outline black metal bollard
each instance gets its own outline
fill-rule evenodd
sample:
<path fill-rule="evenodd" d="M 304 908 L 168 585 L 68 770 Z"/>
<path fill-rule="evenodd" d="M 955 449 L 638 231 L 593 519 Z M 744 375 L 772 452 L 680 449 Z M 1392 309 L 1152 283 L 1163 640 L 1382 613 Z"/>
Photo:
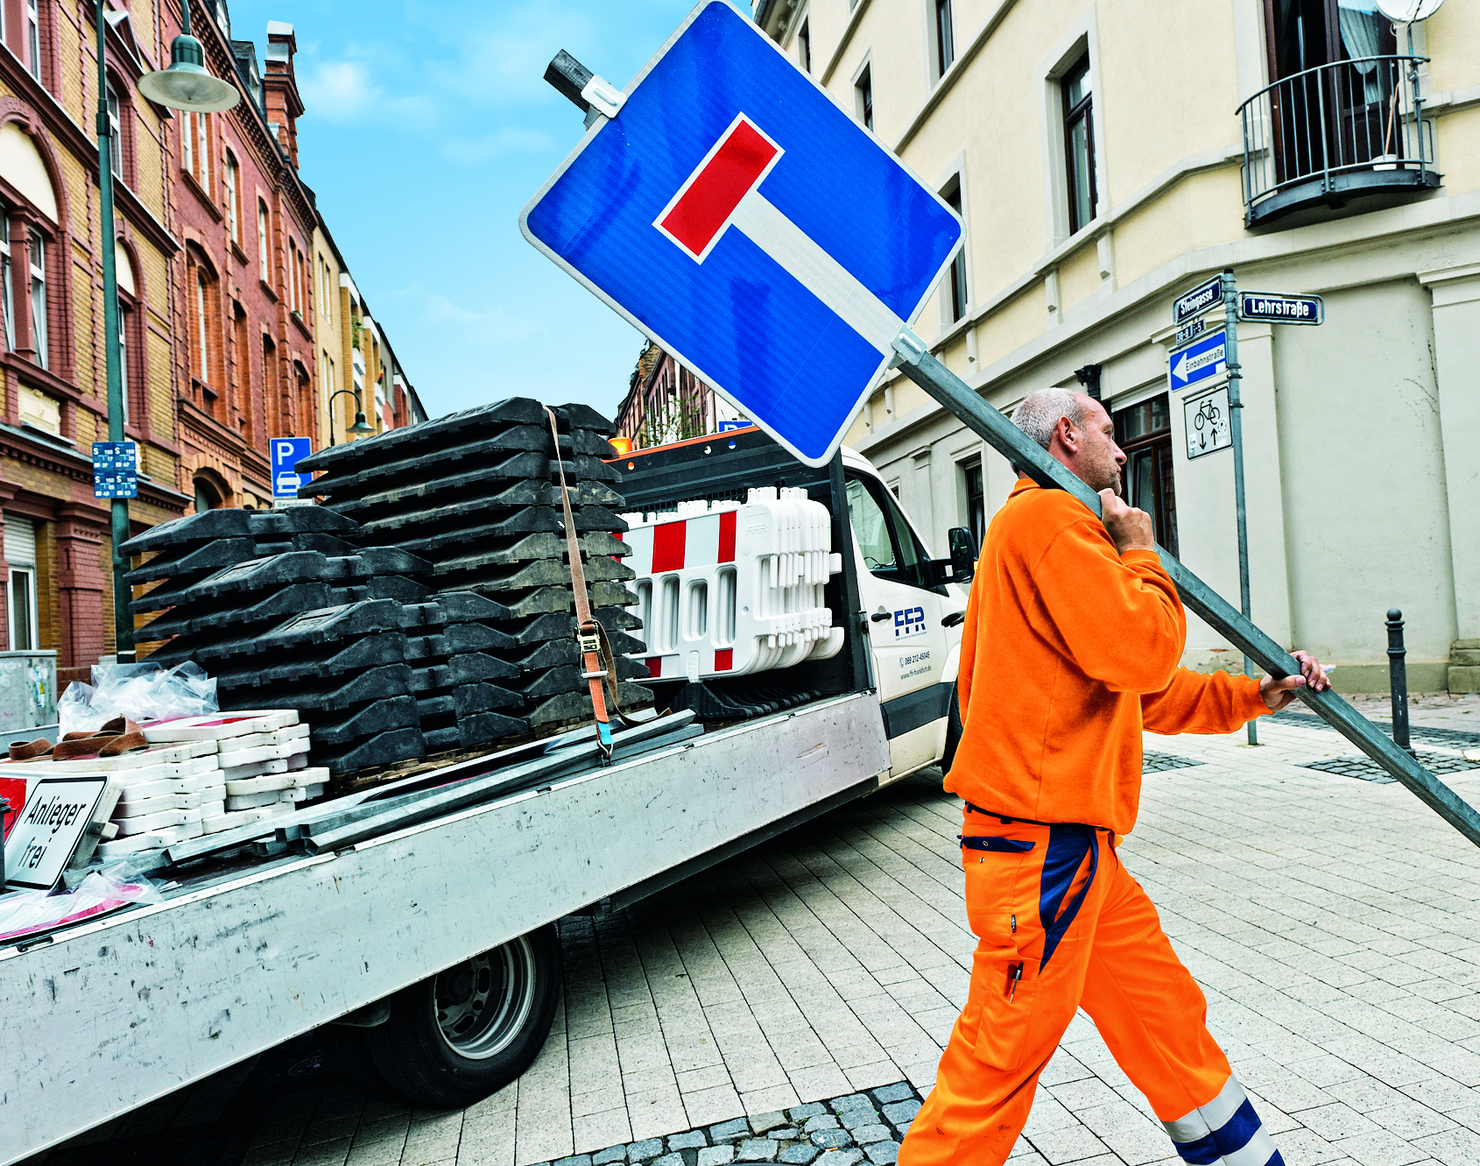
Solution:
<path fill-rule="evenodd" d="M 1410 743 L 1410 739 L 1404 637 L 1404 623 L 1400 609 L 1390 609 L 1387 614 L 1388 645 L 1387 652 L 1390 662 L 1390 679 L 1393 738 L 1395 744 L 1411 756 L 1415 755 Z"/>

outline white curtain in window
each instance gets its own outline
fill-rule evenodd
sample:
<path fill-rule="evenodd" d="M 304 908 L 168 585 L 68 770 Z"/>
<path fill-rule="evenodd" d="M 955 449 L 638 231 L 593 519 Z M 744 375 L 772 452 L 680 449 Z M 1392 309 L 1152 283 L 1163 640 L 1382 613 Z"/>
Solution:
<path fill-rule="evenodd" d="M 1370 59 L 1379 53 L 1379 34 L 1387 19 L 1376 12 L 1372 0 L 1338 0 L 1339 25 L 1342 44 L 1353 66 L 1363 77 L 1364 101 L 1369 104 L 1381 99 L 1377 61 Z"/>

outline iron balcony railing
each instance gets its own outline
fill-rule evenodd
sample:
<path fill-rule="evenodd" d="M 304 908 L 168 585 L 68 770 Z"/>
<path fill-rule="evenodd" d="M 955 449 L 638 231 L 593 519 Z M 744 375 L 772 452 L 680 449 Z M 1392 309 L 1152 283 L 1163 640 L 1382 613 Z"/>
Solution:
<path fill-rule="evenodd" d="M 1276 81 L 1240 106 L 1244 152 L 1243 183 L 1247 223 L 1255 222 L 1311 202 L 1330 201 L 1345 194 L 1404 187 L 1436 186 L 1432 125 L 1423 121 L 1417 69 L 1428 59 L 1414 56 L 1370 56 L 1319 66 Z"/>

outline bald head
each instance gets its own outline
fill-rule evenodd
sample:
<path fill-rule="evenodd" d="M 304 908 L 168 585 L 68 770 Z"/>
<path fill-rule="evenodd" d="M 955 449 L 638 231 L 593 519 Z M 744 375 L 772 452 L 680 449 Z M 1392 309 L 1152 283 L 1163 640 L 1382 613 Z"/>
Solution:
<path fill-rule="evenodd" d="M 1053 437 L 1061 418 L 1067 418 L 1074 428 L 1083 429 L 1087 416 L 1096 410 L 1103 412 L 1099 404 L 1087 396 L 1064 388 L 1045 388 L 1030 392 L 1011 414 L 1011 421 L 1030 438 L 1045 449 L 1051 449 Z"/>

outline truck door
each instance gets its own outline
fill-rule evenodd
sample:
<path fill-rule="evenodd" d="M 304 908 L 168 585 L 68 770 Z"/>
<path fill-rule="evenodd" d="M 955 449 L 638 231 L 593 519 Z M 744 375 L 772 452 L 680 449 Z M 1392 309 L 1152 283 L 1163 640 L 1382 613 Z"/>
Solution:
<path fill-rule="evenodd" d="M 846 483 L 850 517 L 859 563 L 859 586 L 863 609 L 868 615 L 876 680 L 889 738 L 892 777 L 899 777 L 939 759 L 943 750 L 952 684 L 943 683 L 949 636 L 942 622 L 947 602 L 944 588 L 932 586 L 929 556 L 891 494 L 878 478 L 849 470 Z"/>

